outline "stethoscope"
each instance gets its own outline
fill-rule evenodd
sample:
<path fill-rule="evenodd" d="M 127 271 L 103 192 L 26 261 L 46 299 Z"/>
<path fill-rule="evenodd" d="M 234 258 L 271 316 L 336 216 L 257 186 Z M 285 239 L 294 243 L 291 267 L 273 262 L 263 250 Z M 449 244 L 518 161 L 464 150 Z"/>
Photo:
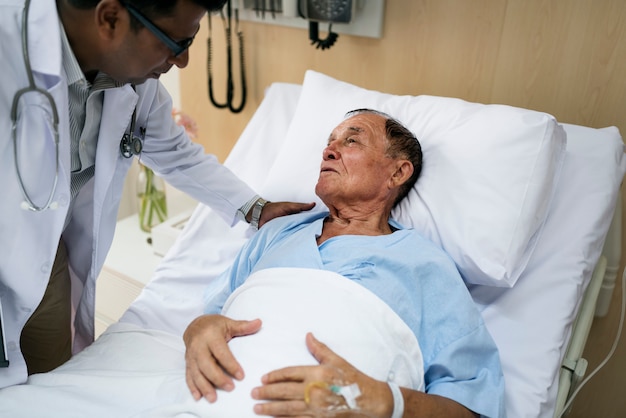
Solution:
<path fill-rule="evenodd" d="M 53 98 L 47 91 L 39 88 L 35 85 L 34 76 L 32 72 L 28 50 L 28 30 L 27 25 L 30 0 L 26 0 L 22 15 L 22 30 L 21 35 L 22 51 L 29 82 L 29 86 L 17 91 L 14 96 L 11 110 L 12 132 L 12 137 L 14 144 L 14 155 L 15 167 L 20 187 L 25 200 L 20 206 L 24 209 L 39 212 L 48 209 L 55 209 L 57 205 L 53 200 L 56 190 L 59 174 L 59 135 L 58 128 L 59 120 L 57 108 Z M 21 99 L 28 93 L 38 93 L 49 103 L 52 114 L 52 129 L 54 138 L 56 157 L 56 165 L 55 174 L 51 191 L 45 204 L 41 206 L 36 205 L 28 193 L 24 184 L 19 166 L 17 144 L 18 106 Z"/>
<path fill-rule="evenodd" d="M 240 74 L 242 91 L 240 104 L 236 107 L 233 103 L 234 93 L 234 86 L 232 70 L 232 38 L 231 27 L 232 13 L 231 0 L 227 0 L 227 10 L 228 20 L 224 15 L 224 11 L 220 9 L 220 14 L 225 28 L 225 32 L 227 47 L 227 97 L 225 103 L 219 103 L 215 98 L 213 92 L 212 61 L 212 42 L 211 37 L 212 27 L 210 14 L 207 15 L 209 28 L 209 35 L 207 41 L 207 47 L 208 51 L 207 60 L 208 86 L 208 92 L 210 100 L 215 107 L 219 108 L 229 108 L 232 113 L 237 113 L 241 112 L 245 105 L 246 99 L 246 86 L 244 60 L 243 39 L 243 34 L 239 29 L 238 8 L 235 9 L 235 21 L 236 25 L 235 29 L 239 42 Z"/>
<path fill-rule="evenodd" d="M 131 121 L 130 128 L 129 132 L 124 134 L 120 142 L 120 149 L 121 155 L 125 158 L 130 158 L 134 155 L 139 156 L 143 149 L 143 142 L 145 139 L 146 130 L 144 127 L 140 127 L 140 136 L 135 136 L 136 116 L 136 108 L 135 108 L 132 115 Z M 134 85 L 131 86 L 135 89 Z"/>
<path fill-rule="evenodd" d="M 14 162 L 20 188 L 25 200 L 21 204 L 22 209 L 39 212 L 49 209 L 57 209 L 58 203 L 53 201 L 58 182 L 60 153 L 59 148 L 59 119 L 57 107 L 53 97 L 47 91 L 36 86 L 30 62 L 28 47 L 28 19 L 30 0 L 25 0 L 22 16 L 22 27 L 21 36 L 22 52 L 29 85 L 17 91 L 14 96 L 11 109 L 12 135 L 14 146 Z M 45 204 L 40 206 L 35 203 L 27 191 L 20 171 L 18 155 L 18 111 L 20 100 L 28 93 L 38 93 L 48 102 L 52 116 L 52 129 L 54 138 L 56 163 L 53 184 Z M 120 152 L 123 157 L 130 158 L 134 155 L 139 155 L 142 151 L 146 128 L 140 128 L 140 138 L 134 134 L 136 122 L 136 107 L 133 113 L 129 133 L 125 133 L 120 142 Z"/>

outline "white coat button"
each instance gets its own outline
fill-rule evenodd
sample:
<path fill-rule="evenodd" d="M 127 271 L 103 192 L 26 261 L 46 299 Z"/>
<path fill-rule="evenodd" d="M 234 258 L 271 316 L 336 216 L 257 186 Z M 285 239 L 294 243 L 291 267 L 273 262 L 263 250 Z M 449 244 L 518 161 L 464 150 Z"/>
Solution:
<path fill-rule="evenodd" d="M 16 351 L 17 347 L 17 345 L 14 341 L 10 341 L 7 345 L 8 350 L 12 351 Z"/>
<path fill-rule="evenodd" d="M 63 194 L 60 196 L 58 201 L 60 206 L 64 207 L 68 205 L 68 203 L 69 199 L 68 199 L 67 195 Z"/>
<path fill-rule="evenodd" d="M 50 274 L 51 270 L 51 263 L 43 263 L 40 269 L 43 274 Z"/>

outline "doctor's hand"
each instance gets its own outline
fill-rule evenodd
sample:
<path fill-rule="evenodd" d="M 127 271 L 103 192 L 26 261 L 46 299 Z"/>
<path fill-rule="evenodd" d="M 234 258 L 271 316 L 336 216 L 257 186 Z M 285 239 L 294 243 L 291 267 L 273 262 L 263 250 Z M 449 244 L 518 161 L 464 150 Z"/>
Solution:
<path fill-rule="evenodd" d="M 262 386 L 254 388 L 252 392 L 253 399 L 269 401 L 255 405 L 254 412 L 259 415 L 301 417 L 390 417 L 393 411 L 393 397 L 387 384 L 367 376 L 335 353 L 309 333 L 306 337 L 306 343 L 309 350 L 319 363 L 319 366 L 303 366 L 289 367 L 273 371 L 262 377 Z M 358 385 L 361 395 L 354 398 L 356 408 L 351 408 L 345 398 L 333 392 L 332 388 L 345 387 L 353 384 Z"/>
<path fill-rule="evenodd" d="M 315 206 L 315 202 L 307 203 L 285 202 L 268 202 L 263 208 L 259 221 L 259 227 L 261 227 L 267 222 L 277 217 L 294 214 L 310 210 Z"/>
<path fill-rule="evenodd" d="M 257 319 L 250 321 L 236 321 L 221 315 L 203 315 L 193 320 L 184 332 L 183 337 L 186 348 L 185 358 L 186 362 L 186 382 L 194 398 L 198 400 L 203 396 L 210 402 L 215 402 L 217 398 L 216 388 L 228 391 L 234 390 L 233 377 L 238 380 L 243 379 L 244 375 L 243 369 L 234 357 L 227 344 L 232 338 L 256 333 L 261 327 L 261 320 Z"/>

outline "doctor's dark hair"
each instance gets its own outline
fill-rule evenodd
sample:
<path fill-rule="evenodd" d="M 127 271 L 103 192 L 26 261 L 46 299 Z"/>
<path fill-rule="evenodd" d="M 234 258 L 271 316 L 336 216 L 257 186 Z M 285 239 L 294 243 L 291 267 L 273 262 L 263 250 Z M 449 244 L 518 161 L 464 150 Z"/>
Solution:
<path fill-rule="evenodd" d="M 398 120 L 383 112 L 371 109 L 364 108 L 349 111 L 345 115 L 346 118 L 361 114 L 375 114 L 381 116 L 385 119 L 386 136 L 388 143 L 386 151 L 387 156 L 394 159 L 405 159 L 411 162 L 414 168 L 413 173 L 409 179 L 401 186 L 393 206 L 395 207 L 401 200 L 405 198 L 418 179 L 422 169 L 422 158 L 423 156 L 421 146 L 416 136 Z"/>
<path fill-rule="evenodd" d="M 152 18 L 170 15 L 179 0 L 126 0 L 125 2 L 130 4 L 135 7 L 148 17 Z M 209 12 L 216 12 L 222 9 L 227 0 L 189 0 L 192 2 L 203 7 Z M 68 0 L 68 3 L 77 8 L 82 9 L 91 9 L 96 7 L 101 0 Z"/>

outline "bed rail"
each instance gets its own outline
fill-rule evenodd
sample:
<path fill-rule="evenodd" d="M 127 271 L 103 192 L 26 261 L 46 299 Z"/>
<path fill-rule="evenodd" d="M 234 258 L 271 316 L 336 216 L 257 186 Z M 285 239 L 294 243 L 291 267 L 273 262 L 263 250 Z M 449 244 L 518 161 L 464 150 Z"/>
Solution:
<path fill-rule="evenodd" d="M 607 259 L 607 267 L 598 298 L 595 314 L 598 317 L 604 317 L 608 312 L 620 266 L 621 256 L 622 215 L 622 194 L 619 193 L 611 225 L 608 232 L 603 249 L 603 254 Z"/>
<path fill-rule="evenodd" d="M 602 286 L 607 266 L 607 259 L 603 254 L 595 268 L 591 280 L 587 289 L 575 322 L 573 328 L 570 340 L 561 368 L 559 379 L 559 383 L 554 416 L 556 418 L 567 415 L 570 408 L 565 412 L 564 409 L 566 403 L 585 374 L 587 366 L 587 360 L 582 357 L 584 349 L 594 317 L 594 313 L 596 310 L 596 302 Z"/>
<path fill-rule="evenodd" d="M 564 411 L 566 404 L 585 375 L 588 362 L 582 356 L 594 318 L 606 316 L 609 308 L 621 262 L 622 214 L 622 196 L 621 191 L 618 196 L 612 221 L 606 238 L 601 256 L 595 268 L 590 282 L 587 288 L 576 319 L 574 323 L 570 340 L 561 368 L 559 379 L 559 384 L 554 418 L 568 415 L 571 405 Z"/>

